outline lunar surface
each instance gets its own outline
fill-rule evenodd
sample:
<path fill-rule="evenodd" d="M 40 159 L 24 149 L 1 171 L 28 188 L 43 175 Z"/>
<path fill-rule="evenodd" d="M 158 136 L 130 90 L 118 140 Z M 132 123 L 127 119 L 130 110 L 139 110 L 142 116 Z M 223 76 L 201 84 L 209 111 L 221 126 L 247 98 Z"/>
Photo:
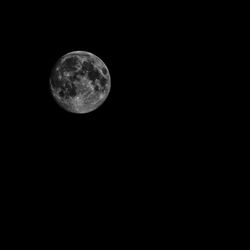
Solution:
<path fill-rule="evenodd" d="M 108 68 L 100 58 L 89 52 L 79 51 L 71 52 L 61 57 L 56 64 L 51 75 L 50 83 L 52 94 L 59 105 L 68 111 L 76 113 L 85 113 L 93 111 L 103 103 L 110 91 L 111 82 Z"/>

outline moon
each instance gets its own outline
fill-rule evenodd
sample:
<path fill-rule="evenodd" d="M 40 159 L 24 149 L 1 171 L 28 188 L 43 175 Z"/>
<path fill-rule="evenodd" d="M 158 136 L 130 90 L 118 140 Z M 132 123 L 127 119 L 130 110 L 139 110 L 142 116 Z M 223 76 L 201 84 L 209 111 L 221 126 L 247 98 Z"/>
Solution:
<path fill-rule="evenodd" d="M 84 51 L 73 51 L 62 56 L 55 64 L 51 72 L 50 85 L 51 93 L 58 104 L 67 111 L 75 113 L 87 113 L 95 110 L 102 104 L 103 104 L 110 92 L 111 86 L 111 79 L 109 71 L 105 63 L 97 56 L 90 52 Z"/>

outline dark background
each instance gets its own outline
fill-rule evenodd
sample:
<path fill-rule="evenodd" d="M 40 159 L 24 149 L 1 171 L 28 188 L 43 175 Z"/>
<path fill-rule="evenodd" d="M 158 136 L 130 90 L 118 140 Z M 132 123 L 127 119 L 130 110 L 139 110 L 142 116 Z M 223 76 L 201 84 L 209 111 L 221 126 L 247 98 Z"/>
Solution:
<path fill-rule="evenodd" d="M 192 226 L 199 229 L 210 223 L 213 229 L 218 222 L 214 212 L 223 218 L 225 209 L 218 213 L 218 204 L 223 201 L 228 186 L 220 183 L 225 179 L 232 181 L 220 167 L 224 165 L 224 127 L 221 122 L 226 105 L 215 105 L 221 94 L 219 87 L 221 80 L 216 74 L 222 70 L 223 49 L 225 44 L 220 38 L 225 30 L 224 20 L 212 23 L 226 11 L 224 6 L 221 12 L 217 5 L 210 9 L 208 4 L 201 5 L 188 3 L 165 4 L 140 2 L 125 3 L 89 2 L 74 3 L 66 2 L 36 3 L 13 3 L 9 6 L 1 6 L 1 105 L 1 190 L 3 217 L 7 219 L 5 233 L 11 235 L 10 243 L 16 238 L 12 232 L 16 230 L 21 241 L 34 241 L 44 243 L 48 237 L 52 241 L 70 230 L 76 239 L 84 237 L 81 230 L 86 229 L 88 235 L 93 237 L 98 229 L 104 240 L 126 242 L 130 239 L 148 243 L 151 238 L 153 247 L 159 238 L 166 238 L 165 228 L 179 240 L 180 231 L 190 239 L 188 232 L 197 237 L 197 230 L 191 231 Z M 57 105 L 50 92 L 49 81 L 52 68 L 61 56 L 76 50 L 88 51 L 98 56 L 106 63 L 111 75 L 111 91 L 105 102 L 96 110 L 87 114 L 74 114 L 67 112 Z M 94 243 L 100 239 L 95 236 Z M 220 53 L 215 53 L 217 47 Z"/>
<path fill-rule="evenodd" d="M 59 155 L 66 151 L 68 155 L 81 153 L 85 155 L 85 162 L 88 154 L 96 155 L 100 153 L 103 157 L 107 154 L 116 155 L 134 148 L 137 143 L 143 144 L 142 140 L 153 133 L 156 125 L 159 129 L 158 118 L 158 109 L 162 109 L 163 101 L 156 97 L 157 92 L 153 84 L 159 85 L 162 90 L 167 86 L 161 76 L 167 67 L 161 63 L 165 60 L 165 53 L 167 49 L 166 33 L 162 30 L 163 20 L 158 20 L 158 16 L 153 14 L 154 10 L 139 6 L 108 4 L 95 3 L 93 7 L 85 3 L 78 6 L 39 4 L 30 4 L 18 6 L 6 18 L 5 35 L 5 45 L 11 47 L 8 64 L 13 62 L 14 55 L 15 70 L 6 75 L 13 77 L 16 83 L 11 85 L 13 101 L 9 102 L 5 109 L 16 110 L 10 113 L 6 112 L 8 116 L 7 126 L 12 127 L 13 139 L 36 154 L 44 153 L 49 159 L 52 155 Z M 98 56 L 106 63 L 111 75 L 111 91 L 108 98 L 96 111 L 83 115 L 68 113 L 56 104 L 50 92 L 49 81 L 51 70 L 60 57 L 69 52 L 78 50 L 88 51 Z M 165 120 L 163 112 L 160 119 Z"/>
<path fill-rule="evenodd" d="M 207 92 L 212 86 L 207 71 L 211 70 L 204 65 L 204 58 L 212 56 L 213 50 L 211 44 L 218 42 L 208 34 L 215 31 L 211 27 L 210 19 L 205 18 L 207 7 L 194 5 L 179 4 L 174 5 L 119 3 L 106 3 L 95 2 L 91 5 L 85 2 L 80 4 L 53 3 L 53 5 L 40 3 L 15 4 L 14 8 L 6 7 L 5 13 L 2 17 L 3 69 L 4 88 L 2 98 L 2 118 L 4 147 L 8 159 L 16 166 L 25 166 L 27 172 L 48 173 L 53 176 L 57 173 L 82 176 L 85 171 L 104 176 L 136 176 L 156 174 L 166 171 L 166 166 L 178 165 L 195 155 L 195 161 L 199 162 L 199 156 L 205 154 L 200 146 L 205 138 L 213 134 L 205 129 L 210 122 L 206 104 Z M 67 112 L 57 105 L 50 92 L 49 81 L 51 70 L 59 58 L 69 52 L 79 50 L 88 51 L 98 56 L 106 63 L 111 75 L 111 91 L 105 102 L 96 111 L 80 115 Z M 169 167 L 168 172 L 176 168 Z M 211 127 L 216 126 L 212 122 Z"/>

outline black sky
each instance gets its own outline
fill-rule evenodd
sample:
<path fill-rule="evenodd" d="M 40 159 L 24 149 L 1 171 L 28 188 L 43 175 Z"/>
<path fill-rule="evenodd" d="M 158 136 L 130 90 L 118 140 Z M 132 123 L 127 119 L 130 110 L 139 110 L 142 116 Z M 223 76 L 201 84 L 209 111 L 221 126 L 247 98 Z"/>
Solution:
<path fill-rule="evenodd" d="M 35 154 L 43 151 L 46 159 L 56 155 L 62 155 L 63 160 L 69 155 L 75 155 L 82 154 L 84 158 L 94 156 L 96 160 L 108 157 L 114 158 L 120 156 L 119 161 L 131 160 L 127 165 L 134 165 L 132 159 L 147 156 L 151 149 L 158 148 L 165 140 L 165 135 L 170 142 L 182 132 L 176 132 L 186 121 L 190 113 L 186 105 L 188 97 L 188 83 L 182 80 L 187 74 L 186 65 L 190 65 L 187 54 L 191 52 L 188 44 L 184 42 L 188 33 L 184 33 L 180 20 L 179 7 L 163 7 L 156 5 L 112 4 L 94 2 L 91 7 L 83 1 L 80 6 L 74 6 L 61 4 L 31 4 L 16 6 L 14 10 L 6 9 L 7 15 L 3 24 L 3 36 L 2 40 L 9 54 L 4 65 L 12 65 L 14 60 L 15 69 L 7 67 L 8 77 L 12 84 L 7 86 L 12 97 L 5 95 L 4 110 L 7 116 L 4 120 L 5 128 L 11 131 L 11 140 L 20 145 L 24 145 Z M 81 115 L 72 114 L 65 111 L 55 103 L 50 92 L 49 81 L 51 70 L 59 58 L 70 51 L 88 51 L 100 57 L 106 63 L 111 75 L 111 91 L 106 101 L 96 111 Z"/>

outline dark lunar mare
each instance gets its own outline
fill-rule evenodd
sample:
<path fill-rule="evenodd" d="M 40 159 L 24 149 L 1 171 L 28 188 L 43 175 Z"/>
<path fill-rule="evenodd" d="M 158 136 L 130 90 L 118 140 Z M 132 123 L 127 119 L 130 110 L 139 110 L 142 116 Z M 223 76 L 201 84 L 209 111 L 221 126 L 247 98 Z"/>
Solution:
<path fill-rule="evenodd" d="M 88 74 L 88 78 L 92 81 L 92 85 L 94 86 L 95 91 L 104 91 L 107 83 L 107 79 L 105 79 L 99 71 L 98 69 L 94 68 L 93 62 L 90 60 L 88 61 L 83 63 L 81 71 L 83 72 L 87 72 Z M 97 80 L 99 80 L 100 81 L 101 89 L 99 89 L 99 86 L 94 82 Z"/>
<path fill-rule="evenodd" d="M 63 73 L 66 72 L 73 72 L 76 70 L 76 66 L 78 62 L 78 58 L 74 57 L 71 57 L 67 59 L 62 63 L 57 65 L 52 75 L 52 80 L 51 84 L 54 90 L 61 89 L 59 92 L 59 96 L 60 96 L 65 99 L 69 99 L 71 97 L 75 97 L 77 93 L 76 87 L 73 83 L 72 79 L 70 79 L 70 81 L 65 78 L 62 78 L 60 81 L 59 77 L 58 79 L 59 73 L 63 76 Z M 59 72 L 56 71 L 57 66 L 59 68 Z"/>
<path fill-rule="evenodd" d="M 60 65 L 60 70 L 64 71 L 68 71 L 69 72 L 74 71 L 76 70 L 76 66 L 78 62 L 78 58 L 76 57 L 71 57 L 67 59 Z"/>
<path fill-rule="evenodd" d="M 107 73 L 107 69 L 106 68 L 102 68 L 102 72 L 105 76 Z"/>

